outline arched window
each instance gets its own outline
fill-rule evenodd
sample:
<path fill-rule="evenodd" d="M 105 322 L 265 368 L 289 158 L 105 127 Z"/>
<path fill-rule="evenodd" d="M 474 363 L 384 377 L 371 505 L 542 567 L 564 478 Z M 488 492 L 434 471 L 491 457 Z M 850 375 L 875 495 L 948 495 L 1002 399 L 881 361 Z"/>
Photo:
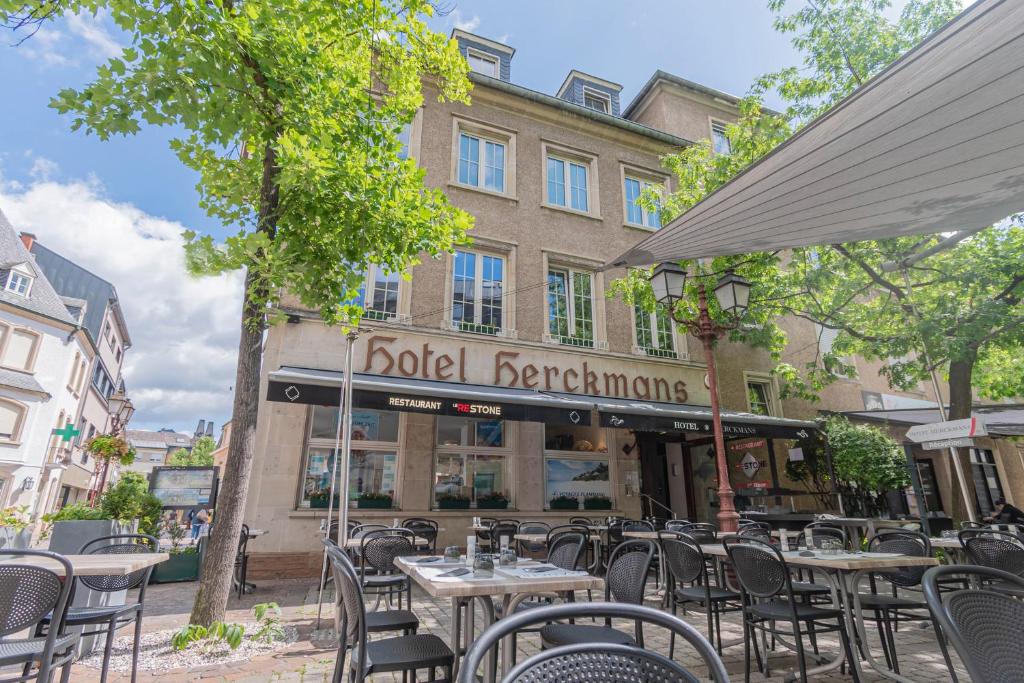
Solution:
<path fill-rule="evenodd" d="M 21 432 L 27 410 L 26 406 L 14 400 L 5 398 L 0 398 L 0 442 L 16 442 L 20 440 Z"/>

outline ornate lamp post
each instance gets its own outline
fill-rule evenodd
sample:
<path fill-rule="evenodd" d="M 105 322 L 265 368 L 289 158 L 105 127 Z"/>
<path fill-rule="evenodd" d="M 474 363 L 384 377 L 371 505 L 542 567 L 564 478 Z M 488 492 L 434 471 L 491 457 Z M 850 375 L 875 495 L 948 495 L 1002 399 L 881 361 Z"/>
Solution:
<path fill-rule="evenodd" d="M 751 286 L 749 282 L 730 271 L 719 279 L 713 291 L 720 308 L 733 317 L 733 322 L 728 324 L 718 323 L 710 317 L 705 286 L 701 279 L 696 280 L 698 300 L 698 316 L 694 319 L 682 317 L 676 310 L 676 304 L 683 298 L 687 276 L 687 272 L 676 264 L 665 263 L 657 266 L 650 279 L 656 300 L 665 307 L 675 322 L 686 327 L 691 334 L 701 340 L 704 348 L 710 394 L 718 480 L 719 511 L 717 515 L 719 529 L 724 532 L 736 532 L 739 517 L 734 506 L 734 492 L 731 486 L 720 413 L 716 367 L 713 352 L 714 342 L 727 331 L 736 328 L 748 305 Z"/>
<path fill-rule="evenodd" d="M 127 397 L 122 389 L 118 389 L 108 400 L 108 413 L 111 417 L 111 427 L 110 434 L 116 436 L 121 435 L 135 411 L 131 399 Z M 94 507 L 105 486 L 110 464 L 110 458 L 105 458 L 95 487 L 90 493 L 90 502 Z"/>

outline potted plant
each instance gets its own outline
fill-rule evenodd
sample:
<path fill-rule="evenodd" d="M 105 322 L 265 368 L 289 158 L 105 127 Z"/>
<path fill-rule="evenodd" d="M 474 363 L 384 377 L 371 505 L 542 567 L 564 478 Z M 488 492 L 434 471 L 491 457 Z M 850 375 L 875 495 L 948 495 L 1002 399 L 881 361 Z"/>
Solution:
<path fill-rule="evenodd" d="M 507 509 L 509 502 L 508 497 L 502 492 L 494 492 L 477 497 L 477 509 Z"/>
<path fill-rule="evenodd" d="M 470 500 L 469 496 L 461 493 L 443 493 L 438 495 L 437 500 L 439 509 L 469 509 L 470 505 Z"/>
<path fill-rule="evenodd" d="M 361 494 L 357 500 L 357 507 L 361 509 L 388 509 L 392 507 L 393 503 L 393 499 L 390 494 L 379 492 L 366 491 Z"/>
<path fill-rule="evenodd" d="M 592 495 L 584 498 L 583 503 L 584 510 L 610 510 L 613 506 L 613 502 L 610 497 L 602 495 Z"/>
<path fill-rule="evenodd" d="M 329 507 L 331 498 L 331 493 L 329 489 L 319 489 L 312 492 L 309 497 L 310 508 L 321 508 L 325 509 Z M 334 506 L 337 507 L 339 503 L 339 497 L 336 493 L 334 497 Z"/>
<path fill-rule="evenodd" d="M 64 554 L 77 554 L 83 545 L 94 539 L 111 535 L 137 532 L 158 536 L 163 511 L 161 501 L 148 490 L 148 483 L 143 475 L 133 472 L 124 472 L 114 485 L 109 488 L 94 507 L 81 503 L 66 506 L 57 512 L 44 516 L 43 520 L 51 525 L 48 530 L 50 537 L 49 549 Z"/>
<path fill-rule="evenodd" d="M 549 503 L 549 508 L 552 510 L 579 510 L 579 499 L 576 497 L 565 495 L 560 495 L 551 499 Z"/>
<path fill-rule="evenodd" d="M 170 557 L 167 561 L 156 565 L 152 574 L 151 583 L 166 583 L 198 580 L 200 557 L 197 545 L 183 545 L 182 542 L 188 529 L 185 525 L 179 524 L 175 519 L 164 524 L 164 528 L 167 532 L 171 540 Z"/>
<path fill-rule="evenodd" d="M 0 549 L 27 549 L 30 545 L 32 533 L 27 504 L 16 507 L 10 507 L 0 510 Z"/>

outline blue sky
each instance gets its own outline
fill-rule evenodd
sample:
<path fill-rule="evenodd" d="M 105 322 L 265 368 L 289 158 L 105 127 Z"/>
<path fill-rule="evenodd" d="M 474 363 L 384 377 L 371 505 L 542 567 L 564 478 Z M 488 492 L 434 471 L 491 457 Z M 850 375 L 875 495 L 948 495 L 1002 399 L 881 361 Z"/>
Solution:
<path fill-rule="evenodd" d="M 139 408 L 134 423 L 140 427 L 169 426 L 190 431 L 199 417 L 224 422 L 230 413 L 239 298 L 238 277 L 187 283 L 183 274 L 178 236 L 185 227 L 220 236 L 224 231 L 198 209 L 194 174 L 183 168 L 167 146 L 173 130 L 149 128 L 132 137 L 103 141 L 69 129 L 69 120 L 46 106 L 60 88 L 80 86 L 88 81 L 97 65 L 119 52 L 120 35 L 105 17 L 70 16 L 46 27 L 18 48 L 8 33 L 0 41 L 0 77 L 4 93 L 0 114 L 0 206 L 19 229 L 35 232 L 40 240 L 110 280 L 119 288 L 135 345 L 128 355 L 126 378 Z M 573 67 L 623 85 L 623 103 L 627 103 L 655 70 L 662 69 L 727 92 L 743 94 L 759 74 L 798 62 L 787 37 L 775 33 L 765 0 L 644 0 L 637 2 L 578 0 L 516 1 L 464 0 L 449 2 L 450 12 L 431 21 L 434 29 L 448 33 L 455 25 L 516 47 L 511 79 L 529 88 L 553 94 Z"/>

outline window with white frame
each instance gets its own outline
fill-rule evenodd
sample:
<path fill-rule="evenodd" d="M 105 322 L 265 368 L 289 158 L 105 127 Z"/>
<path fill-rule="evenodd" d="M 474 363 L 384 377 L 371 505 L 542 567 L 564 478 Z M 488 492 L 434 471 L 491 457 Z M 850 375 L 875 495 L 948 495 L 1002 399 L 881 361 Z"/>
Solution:
<path fill-rule="evenodd" d="M 669 358 L 677 358 L 675 339 L 674 323 L 664 308 L 659 306 L 649 311 L 637 304 L 634 308 L 634 318 L 636 337 L 636 346 L 644 353 L 650 356 Z"/>
<path fill-rule="evenodd" d="M 549 154 L 546 161 L 547 190 L 546 202 L 551 205 L 569 208 L 577 211 L 590 212 L 589 181 L 589 163 Z"/>
<path fill-rule="evenodd" d="M 467 251 L 457 251 L 454 256 L 451 318 L 453 325 L 462 330 L 487 334 L 498 334 L 503 328 L 503 303 L 505 272 L 505 259 L 500 256 Z"/>
<path fill-rule="evenodd" d="M 731 144 L 727 134 L 727 124 L 724 122 L 713 120 L 711 122 L 712 143 L 713 151 L 717 154 L 722 154 L 727 155 L 731 153 Z"/>
<path fill-rule="evenodd" d="M 505 421 L 499 420 L 475 419 L 450 416 L 438 416 L 437 423 L 433 493 L 432 497 L 435 507 L 450 507 L 460 501 L 475 507 L 498 507 L 494 502 L 510 500 L 508 465 L 511 452 Z"/>
<path fill-rule="evenodd" d="M 25 328 L 12 328 L 4 325 L 0 329 L 0 344 L 2 348 L 0 352 L 0 363 L 5 367 L 29 372 L 33 372 L 35 360 L 40 339 L 40 334 Z"/>
<path fill-rule="evenodd" d="M 27 297 L 30 290 L 33 278 L 26 274 L 12 269 L 9 273 L 5 286 L 6 290 L 21 296 Z"/>
<path fill-rule="evenodd" d="M 355 408 L 352 415 L 352 434 L 353 444 L 350 462 L 348 502 L 355 505 L 365 494 L 392 499 L 391 507 L 396 507 L 396 488 L 398 465 L 399 412 L 366 410 Z M 334 448 L 337 429 L 338 409 L 334 407 L 313 406 L 307 442 L 305 466 L 299 502 L 300 507 L 326 507 L 330 502 L 331 476 L 334 469 Z M 338 471 L 335 483 L 336 503 L 340 502 L 343 472 Z"/>
<path fill-rule="evenodd" d="M 506 146 L 504 142 L 490 139 L 468 132 L 459 132 L 458 182 L 461 184 L 501 193 L 505 192 L 505 180 Z"/>
<path fill-rule="evenodd" d="M 593 275 L 588 272 L 567 268 L 553 267 L 548 270 L 548 289 L 547 293 L 548 317 L 548 332 L 551 338 L 561 344 L 589 347 L 594 347 L 594 296 Z"/>
<path fill-rule="evenodd" d="M 359 290 L 357 298 L 355 302 L 363 308 L 363 317 L 376 320 L 384 320 L 396 317 L 398 313 L 398 302 L 400 278 L 399 273 L 388 273 L 379 265 L 371 264 L 367 272 L 367 276 Z"/>
<path fill-rule="evenodd" d="M 0 441 L 15 442 L 19 440 L 22 426 L 27 409 L 24 405 L 10 399 L 0 398 Z"/>
<path fill-rule="evenodd" d="M 590 109 L 598 111 L 606 114 L 610 112 L 610 98 L 607 94 L 585 87 L 583 93 L 583 100 L 584 106 Z"/>
<path fill-rule="evenodd" d="M 470 48 L 467 52 L 466 58 L 471 70 L 475 72 L 496 78 L 500 78 L 500 61 L 498 57 L 481 51 Z"/>
<path fill-rule="evenodd" d="M 626 175 L 624 179 L 624 195 L 626 211 L 626 223 L 656 229 L 661 227 L 660 216 L 660 204 L 656 205 L 652 211 L 641 205 L 640 199 L 645 190 L 649 188 L 660 188 L 659 184 L 634 176 Z"/>
<path fill-rule="evenodd" d="M 774 382 L 771 377 L 767 376 L 745 373 L 745 377 L 749 412 L 759 415 L 772 416 L 780 416 Z"/>

